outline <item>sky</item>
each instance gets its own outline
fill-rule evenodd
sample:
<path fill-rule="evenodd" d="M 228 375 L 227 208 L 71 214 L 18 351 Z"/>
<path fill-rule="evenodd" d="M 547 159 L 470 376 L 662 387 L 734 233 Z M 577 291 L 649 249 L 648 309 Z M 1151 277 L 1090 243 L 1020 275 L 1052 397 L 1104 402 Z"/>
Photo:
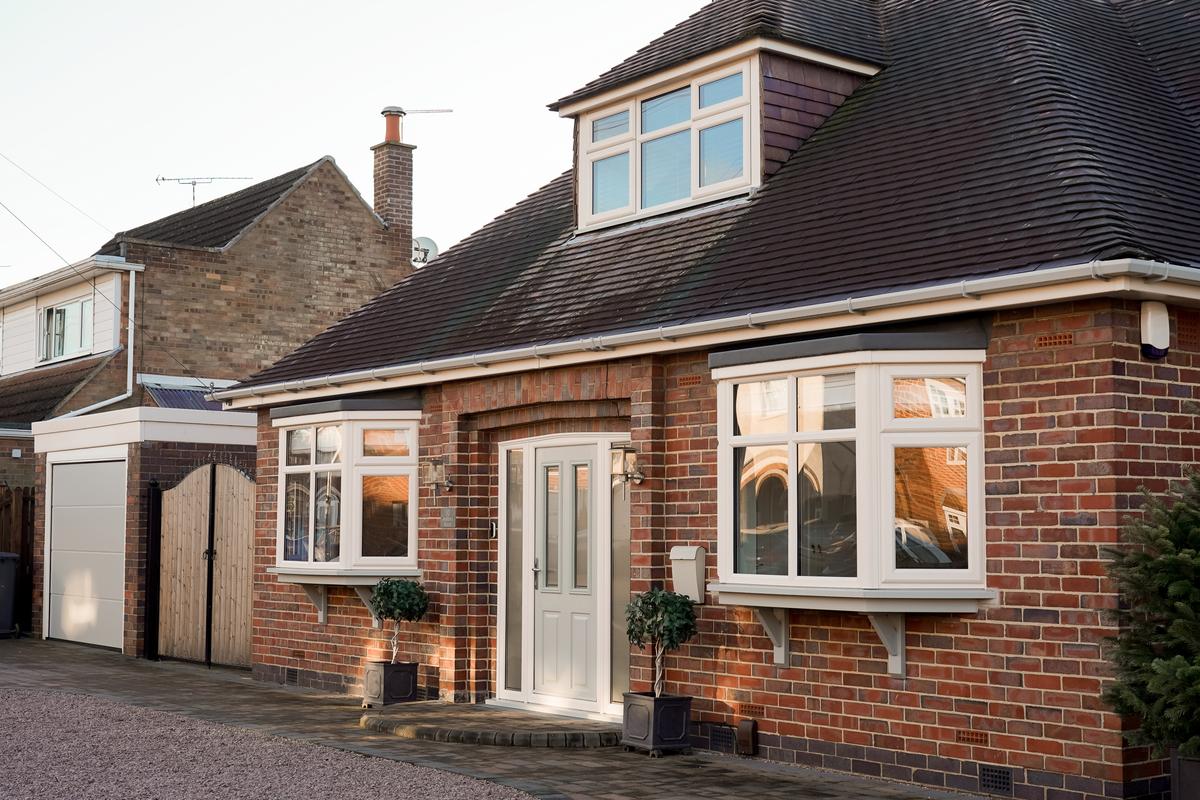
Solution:
<path fill-rule="evenodd" d="M 251 177 L 196 187 L 199 203 L 331 155 L 369 202 L 372 196 L 370 147 L 383 139 L 382 107 L 453 108 L 452 115 L 410 115 L 405 122 L 405 140 L 415 145 L 414 234 L 433 238 L 443 251 L 571 166 L 572 124 L 544 107 L 592 79 L 701 7 L 706 0 L 605 0 L 601 4 L 561 0 L 415 0 L 322 2 L 263 0 L 184 2 L 176 0 L 0 0 L 0 200 L 71 263 L 86 259 L 116 231 L 125 230 L 191 206 L 190 186 L 155 181 L 156 177 Z M 0 287 L 61 267 L 63 261 L 0 208 Z M 97 221 L 91 221 L 19 170 L 10 160 Z"/>

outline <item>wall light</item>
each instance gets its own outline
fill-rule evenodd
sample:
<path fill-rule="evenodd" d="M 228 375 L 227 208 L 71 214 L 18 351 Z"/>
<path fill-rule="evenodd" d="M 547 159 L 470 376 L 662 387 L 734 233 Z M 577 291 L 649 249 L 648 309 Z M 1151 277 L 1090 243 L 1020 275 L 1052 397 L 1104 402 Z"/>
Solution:
<path fill-rule="evenodd" d="M 611 464 L 611 477 L 627 484 L 631 482 L 635 484 L 641 484 L 645 479 L 645 475 L 638 465 L 638 455 L 631 443 L 616 443 L 610 446 Z"/>
<path fill-rule="evenodd" d="M 447 476 L 445 461 L 440 458 L 433 458 L 421 463 L 422 480 L 428 485 L 432 485 L 439 491 L 451 492 L 455 485 Z"/>

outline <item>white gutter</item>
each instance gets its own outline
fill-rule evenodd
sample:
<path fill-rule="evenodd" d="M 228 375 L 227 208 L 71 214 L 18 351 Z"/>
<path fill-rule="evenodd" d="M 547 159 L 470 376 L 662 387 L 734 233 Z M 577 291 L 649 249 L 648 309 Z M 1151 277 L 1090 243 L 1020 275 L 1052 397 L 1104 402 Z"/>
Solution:
<path fill-rule="evenodd" d="M 134 384 L 134 335 L 136 271 L 130 270 L 129 275 L 129 285 L 127 325 L 127 368 L 126 389 L 122 394 L 61 415 L 56 418 L 67 418 L 80 416 L 125 400 L 132 397 Z"/>
<path fill-rule="evenodd" d="M 0 438 L 33 438 L 33 433 L 31 429 L 19 428 L 0 428 Z"/>
<path fill-rule="evenodd" d="M 131 272 L 144 271 L 144 265 L 128 262 L 120 256 L 92 256 L 87 259 L 0 289 L 0 305 L 5 307 L 61 288 L 65 285 L 91 279 L 105 272 L 118 271 L 126 271 Z"/>
<path fill-rule="evenodd" d="M 841 315 L 862 315 L 869 311 L 965 298 L 978 299 L 985 295 L 1092 280 L 1105 281 L 1123 277 L 1144 278 L 1159 282 L 1168 280 L 1200 286 L 1200 270 L 1139 259 L 1116 259 L 970 280 L 817 304 L 622 333 L 580 338 L 557 343 L 496 351 L 485 351 L 463 356 L 294 380 L 259 386 L 216 391 L 210 397 L 225 401 L 332 387 L 461 369 L 480 369 L 508 362 L 571 354 L 611 351 L 630 346 L 658 342 L 678 343 L 680 339 L 749 329 L 759 329 L 787 323 Z"/>

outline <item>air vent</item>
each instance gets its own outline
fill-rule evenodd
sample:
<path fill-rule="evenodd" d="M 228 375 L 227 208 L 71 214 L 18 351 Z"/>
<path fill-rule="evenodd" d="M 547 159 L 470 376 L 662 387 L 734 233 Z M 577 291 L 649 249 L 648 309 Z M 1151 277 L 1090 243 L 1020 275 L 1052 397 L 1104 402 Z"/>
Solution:
<path fill-rule="evenodd" d="M 699 375 L 686 375 L 688 376 L 683 376 L 679 379 L 678 384 L 681 387 L 691 387 L 700 385 L 703 381 L 703 377 Z"/>
<path fill-rule="evenodd" d="M 1200 313 L 1192 311 L 1178 311 L 1176 321 L 1177 348 L 1189 352 L 1200 352 Z"/>
<path fill-rule="evenodd" d="M 979 790 L 994 794 L 1011 796 L 1013 792 L 1013 777 L 1012 770 L 1008 768 L 988 765 L 980 765 L 979 772 Z"/>
<path fill-rule="evenodd" d="M 285 668 L 285 683 L 289 685 L 298 685 L 299 670 L 296 668 Z"/>
<path fill-rule="evenodd" d="M 765 711 L 763 705 L 751 704 L 739 704 L 739 714 L 743 717 L 753 719 L 761 719 L 765 717 Z"/>
<path fill-rule="evenodd" d="M 988 745 L 989 739 L 988 733 L 982 731 L 964 730 L 957 730 L 955 736 L 957 743 L 984 746 Z"/>
<path fill-rule="evenodd" d="M 725 753 L 732 753 L 735 751 L 736 739 L 736 733 L 733 727 L 725 725 L 712 724 L 709 726 L 710 734 L 710 746 L 713 751 Z"/>
<path fill-rule="evenodd" d="M 304 650 L 292 650 L 292 657 L 298 659 L 304 659 L 305 655 Z"/>
<path fill-rule="evenodd" d="M 1037 336 L 1035 340 L 1035 348 L 1040 349 L 1069 346 L 1074 345 L 1074 338 L 1073 333 L 1067 333 L 1049 334 Z"/>

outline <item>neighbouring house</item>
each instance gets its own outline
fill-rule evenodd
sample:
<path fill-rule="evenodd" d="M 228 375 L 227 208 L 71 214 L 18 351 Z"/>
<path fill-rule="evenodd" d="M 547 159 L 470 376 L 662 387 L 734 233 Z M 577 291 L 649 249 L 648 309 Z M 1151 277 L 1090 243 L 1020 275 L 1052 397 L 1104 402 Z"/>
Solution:
<path fill-rule="evenodd" d="M 551 108 L 575 122 L 575 163 L 564 173 L 442 256 L 251 379 L 215 393 L 228 409 L 258 411 L 258 504 L 252 668 L 260 679 L 354 691 L 365 661 L 387 651 L 362 599 L 381 575 L 420 578 L 434 599 L 430 620 L 404 633 L 402 659 L 421 662 L 421 683 L 441 699 L 616 715 L 623 690 L 650 686 L 649 658 L 625 644 L 622 610 L 631 593 L 678 583 L 698 556 L 705 568 L 699 635 L 666 664 L 669 689 L 693 695 L 695 739 L 711 749 L 732 748 L 732 725 L 756 719 L 758 753 L 765 758 L 1033 800 L 1165 797 L 1163 763 L 1122 740 L 1125 723 L 1100 702 L 1115 595 L 1103 554 L 1143 486 L 1159 492 L 1198 459 L 1195 401 L 1200 398 L 1200 83 L 1200 25 L 1187 3 L 1116 1 L 717 0 Z"/>
<path fill-rule="evenodd" d="M 254 414 L 224 412 L 207 394 L 258 371 L 406 275 L 411 268 L 411 147 L 394 139 L 375 147 L 375 209 L 371 209 L 330 156 L 229 195 L 113 236 L 91 259 L 3 291 L 3 361 L 0 367 L 0 422 L 26 438 L 3 440 L 4 448 L 20 449 L 28 481 L 29 453 L 36 450 L 35 477 L 39 497 L 33 549 L 33 627 L 44 636 L 117 648 L 130 655 L 145 655 L 148 637 L 156 642 L 154 608 L 147 622 L 147 587 L 157 583 L 150 537 L 158 513 L 149 509 L 151 481 L 166 490 L 203 465 L 219 462 L 254 476 L 256 443 Z M 248 658 L 248 624 L 240 635 Z M 212 514 L 201 506 L 191 516 Z"/>

